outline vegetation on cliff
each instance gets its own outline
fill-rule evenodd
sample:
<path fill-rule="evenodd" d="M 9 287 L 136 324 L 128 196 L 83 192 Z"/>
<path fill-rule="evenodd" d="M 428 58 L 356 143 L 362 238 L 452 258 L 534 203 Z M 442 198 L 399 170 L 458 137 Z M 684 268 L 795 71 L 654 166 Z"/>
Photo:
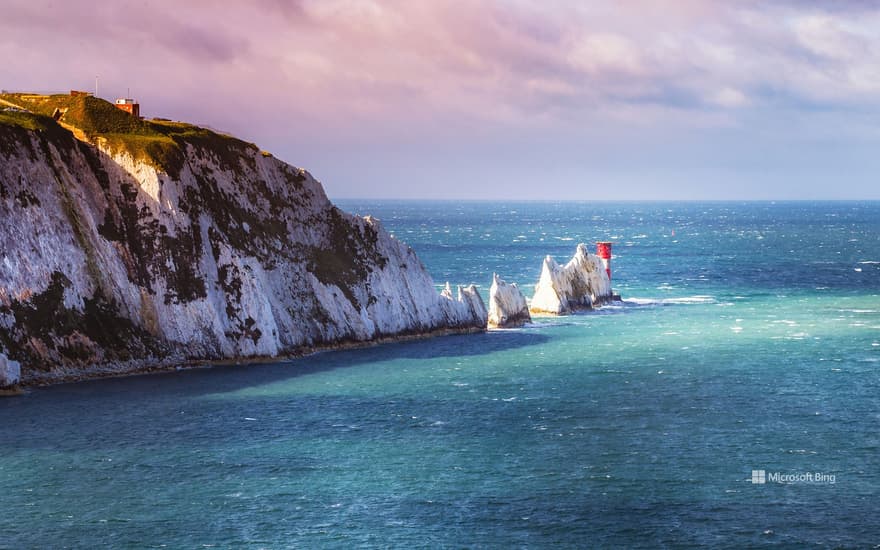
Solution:
<path fill-rule="evenodd" d="M 243 158 L 249 158 L 261 151 L 253 144 L 191 124 L 160 119 L 145 120 L 134 116 L 117 108 L 110 102 L 88 95 L 57 94 L 53 95 L 20 94 L 0 94 L 0 98 L 6 106 L 14 105 L 23 111 L 0 110 L 0 125 L 19 127 L 28 130 L 58 131 L 62 125 L 72 131 L 80 131 L 88 141 L 104 145 L 111 150 L 128 152 L 137 160 L 145 162 L 175 178 L 179 176 L 185 159 L 185 148 L 188 144 L 199 150 L 211 153 L 220 166 L 226 169 L 235 169 Z"/>

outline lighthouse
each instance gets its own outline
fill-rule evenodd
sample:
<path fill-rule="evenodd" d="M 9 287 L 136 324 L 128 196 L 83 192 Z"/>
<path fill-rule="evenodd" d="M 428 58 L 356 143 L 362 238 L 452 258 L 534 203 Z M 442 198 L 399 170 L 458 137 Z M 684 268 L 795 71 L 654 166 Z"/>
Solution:
<path fill-rule="evenodd" d="M 612 274 L 611 270 L 612 246 L 612 242 L 601 241 L 596 243 L 597 249 L 597 254 L 602 261 L 610 281 Z"/>

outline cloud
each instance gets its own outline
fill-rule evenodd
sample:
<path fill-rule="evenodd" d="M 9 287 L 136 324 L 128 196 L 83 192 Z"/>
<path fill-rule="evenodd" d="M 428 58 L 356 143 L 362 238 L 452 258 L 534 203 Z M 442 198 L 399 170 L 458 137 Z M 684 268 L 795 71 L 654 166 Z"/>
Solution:
<path fill-rule="evenodd" d="M 156 55 L 156 47 L 165 49 L 164 55 L 173 55 L 195 62 L 228 62 L 247 52 L 249 39 L 245 35 L 232 34 L 217 26 L 210 16 L 203 17 L 210 10 L 201 10 L 193 4 L 177 6 L 167 5 L 156 10 L 154 4 L 131 2 L 111 2 L 96 10 L 75 2 L 41 3 L 15 1 L 5 6 L 0 25 L 7 40 L 29 37 L 24 43 L 29 47 L 52 49 L 61 45 L 76 44 L 91 51 L 101 51 L 109 57 L 140 50 L 145 54 Z M 58 51 L 60 61 L 76 52 Z"/>
<path fill-rule="evenodd" d="M 116 1 L 95 9 L 89 1 L 7 0 L 0 18 L 0 54 L 4 60 L 3 88 L 50 90 L 90 87 L 97 73 L 107 94 L 122 94 L 130 85 L 146 113 L 205 122 L 295 154 L 315 143 L 397 146 L 413 142 L 450 143 L 513 135 L 548 143 L 556 139 L 592 141 L 617 139 L 623 144 L 650 129 L 662 128 L 667 134 L 712 131 L 774 134 L 799 129 L 793 140 L 826 135 L 830 128 L 864 137 L 873 118 L 852 113 L 872 113 L 880 104 L 880 10 L 873 2 L 714 0 L 603 2 L 517 0 L 476 2 L 387 0 L 272 0 Z"/>
<path fill-rule="evenodd" d="M 748 98 L 741 91 L 730 88 L 723 88 L 710 95 L 709 100 L 710 102 L 720 106 L 734 108 L 747 106 L 749 102 Z"/>
<path fill-rule="evenodd" d="M 224 1 L 212 2 L 114 2 L 97 11 L 75 2 L 41 4 L 16 0 L 6 7 L 0 25 L 7 42 L 45 44 L 47 63 L 87 63 L 101 54 L 128 59 L 150 75 L 166 70 L 171 82 L 198 78 L 206 85 L 224 86 L 227 95 L 240 94 L 250 85 L 278 90 L 266 94 L 290 97 L 295 109 L 321 101 L 330 118 L 416 116 L 427 111 L 453 113 L 501 122 L 523 121 L 555 112 L 562 120 L 608 112 L 621 103 L 643 104 L 655 102 L 681 111 L 682 120 L 701 105 L 760 109 L 764 90 L 772 89 L 807 100 L 874 103 L 870 95 L 880 87 L 876 65 L 880 40 L 872 31 L 879 16 L 868 2 L 836 2 L 837 9 L 824 9 L 822 3 L 774 2 L 677 2 L 673 8 L 642 0 L 623 5 L 520 2 L 470 4 L 465 10 L 460 3 L 352 0 L 261 0 L 255 4 Z"/>
<path fill-rule="evenodd" d="M 569 60 L 576 69 L 582 70 L 588 74 L 601 76 L 605 72 L 635 75 L 641 75 L 645 73 L 645 68 L 641 50 L 629 39 L 616 33 L 597 33 L 580 38 L 569 53 Z"/>

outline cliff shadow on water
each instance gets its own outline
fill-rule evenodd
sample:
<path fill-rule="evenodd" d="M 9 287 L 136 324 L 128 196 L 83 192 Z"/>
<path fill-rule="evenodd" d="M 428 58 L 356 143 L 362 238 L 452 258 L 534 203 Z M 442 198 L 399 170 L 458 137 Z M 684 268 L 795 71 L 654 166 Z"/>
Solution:
<path fill-rule="evenodd" d="M 62 434 L 82 433 L 82 445 L 92 449 L 105 447 L 114 448 L 127 445 L 125 434 L 153 432 L 145 427 L 157 418 L 173 413 L 210 409 L 212 415 L 228 416 L 241 413 L 236 406 L 218 397 L 238 392 L 247 392 L 330 371 L 353 369 L 369 369 L 370 365 L 403 359 L 419 359 L 408 363 L 406 378 L 420 379 L 419 369 L 438 369 L 437 359 L 443 366 L 455 364 L 455 359 L 481 356 L 546 344 L 548 336 L 528 330 L 510 330 L 468 335 L 453 335 L 415 341 L 315 354 L 297 359 L 274 362 L 230 365 L 201 369 L 187 369 L 144 376 L 91 380 L 28 390 L 28 399 L 0 399 L 0 413 L 17 431 L 16 447 L 41 447 L 48 441 L 69 440 Z M 283 399 L 300 407 L 312 400 L 316 406 L 326 407 L 331 403 L 353 399 L 344 395 L 334 395 L 332 391 L 327 395 L 292 394 L 283 396 L 250 396 L 246 402 L 253 415 L 259 416 L 262 402 L 274 410 L 276 400 Z M 90 411 L 78 418 L 70 418 L 64 423 L 45 423 L 43 416 L 30 414 L 30 408 L 66 410 L 75 402 L 88 402 Z M 388 400 L 363 397 L 357 397 L 362 409 L 369 401 L 375 408 L 388 407 Z M 30 422 L 40 423 L 39 438 L 21 437 Z M 137 421 L 145 424 L 144 431 L 133 430 L 129 424 L 133 406 L 138 410 Z M 170 444 L 177 438 L 175 433 L 153 434 L 161 439 L 163 444 Z M 47 438 L 44 431 L 58 428 L 58 437 Z M 130 418 L 124 426 L 115 421 L 117 417 Z M 191 420 L 181 416 L 180 422 L 184 425 Z M 95 429 L 101 431 L 100 437 L 93 437 Z M 183 433 L 183 442 L 192 435 Z M 111 434 L 118 429 L 120 438 Z M 202 421 L 199 429 L 207 429 Z M 242 424 L 242 431 L 251 426 Z"/>

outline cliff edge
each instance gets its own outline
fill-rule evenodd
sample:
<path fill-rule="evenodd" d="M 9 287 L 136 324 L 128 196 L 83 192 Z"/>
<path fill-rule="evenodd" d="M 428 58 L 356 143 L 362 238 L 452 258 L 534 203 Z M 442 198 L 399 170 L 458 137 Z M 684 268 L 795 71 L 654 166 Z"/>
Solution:
<path fill-rule="evenodd" d="M 440 293 L 413 250 L 387 233 L 376 219 L 353 216 L 331 205 L 320 184 L 307 172 L 280 161 L 249 143 L 188 124 L 161 120 L 143 121 L 93 97 L 17 95 L 1 97 L 22 109 L 0 109 L 0 354 L 21 364 L 21 382 L 28 384 L 126 372 L 188 360 L 213 360 L 291 354 L 318 347 L 445 331 L 486 330 L 486 308 L 474 289 Z"/>

